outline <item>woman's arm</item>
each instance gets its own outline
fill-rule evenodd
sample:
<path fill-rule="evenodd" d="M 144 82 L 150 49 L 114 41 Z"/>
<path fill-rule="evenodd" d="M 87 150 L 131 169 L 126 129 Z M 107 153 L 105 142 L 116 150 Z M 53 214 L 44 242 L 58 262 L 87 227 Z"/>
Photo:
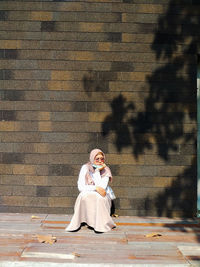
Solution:
<path fill-rule="evenodd" d="M 85 177 L 88 170 L 87 171 L 87 166 L 85 165 L 84 164 L 81 168 L 79 175 L 78 182 L 78 189 L 80 192 L 85 191 L 94 191 L 96 187 L 94 186 L 96 185 L 86 185 L 85 182 Z"/>
<path fill-rule="evenodd" d="M 106 177 L 101 177 L 99 170 L 96 170 L 94 174 L 93 173 L 93 177 L 95 182 L 96 187 L 96 191 L 102 196 L 105 197 L 106 195 L 106 189 L 109 181 L 109 177 L 105 176 Z"/>
<path fill-rule="evenodd" d="M 97 170 L 96 170 L 93 175 L 95 184 L 96 186 L 101 187 L 105 190 L 107 188 L 109 180 L 109 177 L 105 176 L 106 177 L 101 177 L 100 172 Z"/>

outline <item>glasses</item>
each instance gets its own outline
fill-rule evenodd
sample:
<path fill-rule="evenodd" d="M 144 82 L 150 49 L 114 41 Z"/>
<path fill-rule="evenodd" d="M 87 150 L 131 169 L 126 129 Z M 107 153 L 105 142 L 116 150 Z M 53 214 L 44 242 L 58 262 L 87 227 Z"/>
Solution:
<path fill-rule="evenodd" d="M 103 157 L 97 158 L 99 157 L 95 158 L 95 161 L 104 161 L 104 158 Z"/>

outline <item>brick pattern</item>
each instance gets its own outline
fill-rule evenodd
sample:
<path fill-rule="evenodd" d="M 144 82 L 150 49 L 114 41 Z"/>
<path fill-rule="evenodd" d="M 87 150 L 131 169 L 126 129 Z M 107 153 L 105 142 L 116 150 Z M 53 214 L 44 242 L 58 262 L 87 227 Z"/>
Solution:
<path fill-rule="evenodd" d="M 77 176 L 81 165 L 88 161 L 88 153 L 92 148 L 99 147 L 107 154 L 107 162 L 114 174 L 113 188 L 117 197 L 114 203 L 116 213 L 123 215 L 176 216 L 191 216 L 195 215 L 196 175 L 196 80 L 196 50 L 186 50 L 199 35 L 198 6 L 186 0 L 180 7 L 178 1 L 145 0 L 59 1 L 20 1 L 0 1 L 0 141 L 0 212 L 29 212 L 72 213 L 75 200 L 78 193 L 77 186 Z M 163 17 L 169 25 L 166 31 L 163 21 Z M 179 32 L 174 30 L 179 26 Z"/>

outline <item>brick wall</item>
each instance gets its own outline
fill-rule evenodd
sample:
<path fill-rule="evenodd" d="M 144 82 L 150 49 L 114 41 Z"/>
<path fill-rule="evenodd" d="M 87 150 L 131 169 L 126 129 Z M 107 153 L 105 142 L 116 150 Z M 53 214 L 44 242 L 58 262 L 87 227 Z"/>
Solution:
<path fill-rule="evenodd" d="M 114 174 L 113 188 L 117 197 L 115 201 L 115 212 L 121 215 L 182 216 L 194 216 L 196 209 L 196 62 L 199 40 L 199 5 L 192 1 L 131 0 L 67 1 L 31 1 L 0 1 L 0 8 L 0 146 L 0 212 L 16 212 L 73 213 L 73 207 L 78 192 L 76 184 L 80 166 L 88 160 L 88 153 L 92 148 L 99 147 L 107 154 L 107 162 Z"/>

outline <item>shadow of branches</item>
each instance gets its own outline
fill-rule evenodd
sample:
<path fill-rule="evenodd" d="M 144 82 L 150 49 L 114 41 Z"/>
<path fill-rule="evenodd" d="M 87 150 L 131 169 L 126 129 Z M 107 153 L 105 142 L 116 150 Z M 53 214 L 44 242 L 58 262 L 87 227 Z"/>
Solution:
<path fill-rule="evenodd" d="M 171 0 L 166 8 L 166 12 L 159 17 L 157 23 L 157 27 L 154 33 L 154 39 L 151 45 L 152 52 L 155 56 L 155 62 L 158 66 L 150 75 L 146 76 L 146 83 L 148 86 L 148 93 L 144 100 L 144 107 L 142 111 L 137 110 L 135 100 L 127 100 L 122 92 L 110 102 L 111 113 L 107 116 L 102 124 L 102 136 L 104 137 L 114 133 L 115 137 L 114 142 L 118 152 L 123 152 L 123 149 L 131 148 L 134 156 L 137 160 L 140 154 L 156 154 L 163 162 L 170 172 L 162 176 L 173 176 L 171 184 L 164 187 L 162 191 L 153 196 L 147 196 L 143 201 L 143 205 L 144 209 L 141 214 L 139 205 L 136 209 L 139 215 L 151 215 L 151 211 L 155 210 L 157 216 L 164 216 L 173 217 L 177 210 L 182 217 L 196 217 L 197 168 L 196 151 L 196 133 L 197 129 L 196 124 L 197 117 L 196 102 L 196 86 L 197 57 L 200 45 L 200 23 L 199 4 L 195 1 L 183 1 L 180 5 L 176 5 L 175 1 Z M 116 71 L 134 71 L 134 63 L 129 61 L 129 66 L 124 70 L 125 62 L 121 69 L 111 69 L 111 73 L 90 71 L 87 75 L 83 77 L 83 82 L 86 93 L 90 96 L 92 91 L 109 91 L 109 80 L 117 80 Z M 181 167 L 176 171 L 170 170 L 174 167 Z M 156 162 L 151 166 L 159 167 Z"/>
<path fill-rule="evenodd" d="M 136 158 L 141 154 L 145 154 L 147 150 L 151 150 L 154 143 L 156 147 L 156 152 L 159 157 L 165 161 L 168 166 L 170 176 L 170 166 L 185 166 L 182 172 L 178 174 L 169 187 L 164 188 L 162 192 L 157 194 L 153 199 L 148 197 L 144 199 L 146 215 L 149 215 L 149 211 L 154 207 L 158 216 L 165 216 L 172 217 L 174 210 L 179 211 L 182 217 L 192 217 L 196 216 L 197 167 L 196 156 L 196 81 L 197 57 L 200 41 L 200 21 L 199 6 L 196 7 L 189 4 L 176 5 L 171 1 L 165 14 L 160 17 L 158 21 L 158 26 L 151 48 L 155 54 L 157 62 L 162 64 L 145 79 L 149 85 L 149 91 L 144 103 L 144 111 L 138 112 L 129 117 L 128 112 L 134 111 L 134 102 L 126 100 L 121 94 L 113 100 L 111 104 L 112 114 L 108 115 L 102 125 L 102 130 L 104 137 L 114 131 L 116 137 L 115 142 L 116 148 L 120 153 L 126 146 L 131 146 L 133 150 L 133 154 Z M 190 161 L 189 163 L 183 155 L 190 155 Z M 114 118 L 118 118 L 117 123 Z"/>

